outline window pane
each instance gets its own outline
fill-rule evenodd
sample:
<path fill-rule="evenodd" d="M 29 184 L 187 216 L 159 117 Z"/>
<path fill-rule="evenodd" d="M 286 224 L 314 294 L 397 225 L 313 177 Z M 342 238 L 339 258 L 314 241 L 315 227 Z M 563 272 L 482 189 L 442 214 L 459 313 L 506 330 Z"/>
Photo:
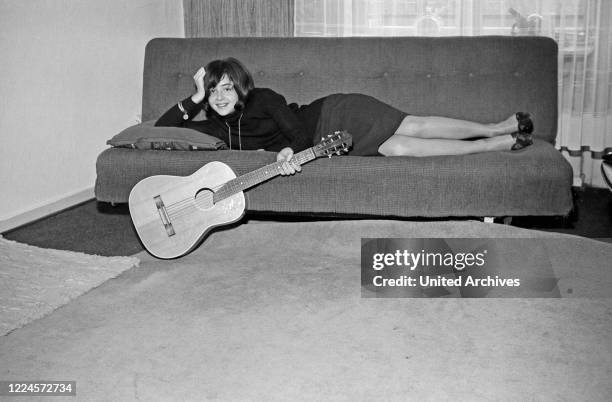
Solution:
<path fill-rule="evenodd" d="M 497 34 L 546 35 L 561 40 L 568 35 L 575 37 L 586 34 L 579 32 L 586 23 L 588 5 L 594 3 L 590 0 L 395 0 L 296 0 L 296 36 L 379 36 L 390 35 L 397 36 L 410 35 L 431 36 Z"/>

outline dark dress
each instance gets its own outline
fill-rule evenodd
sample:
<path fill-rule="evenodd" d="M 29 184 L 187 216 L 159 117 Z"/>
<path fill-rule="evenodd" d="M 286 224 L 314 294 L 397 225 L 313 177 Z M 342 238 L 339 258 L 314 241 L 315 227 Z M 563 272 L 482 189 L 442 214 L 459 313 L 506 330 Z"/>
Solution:
<path fill-rule="evenodd" d="M 318 99 L 311 103 L 300 107 L 296 104 L 287 104 L 284 97 L 270 89 L 256 88 L 251 92 L 244 108 L 227 116 L 220 116 L 210 108 L 207 114 L 207 120 L 199 121 L 192 120 L 201 110 L 204 104 L 194 104 L 189 97 L 182 101 L 182 105 L 189 117 L 184 120 L 184 114 L 176 105 L 163 114 L 156 123 L 157 126 L 174 126 L 190 128 L 212 135 L 224 141 L 232 149 L 252 150 L 261 149 L 278 152 L 285 147 L 291 147 L 296 153 L 310 147 L 324 136 L 342 130 L 349 132 L 353 138 L 353 146 L 348 154 L 367 156 L 378 155 L 378 147 L 396 131 L 406 114 L 372 97 L 359 94 L 335 94 Z"/>
<path fill-rule="evenodd" d="M 353 146 L 348 155 L 371 156 L 379 155 L 378 150 L 379 146 L 395 133 L 403 120 L 408 114 L 393 107 L 373 97 L 361 94 L 334 94 L 325 97 L 317 126 L 317 135 L 319 139 L 323 136 L 338 130 L 344 130 L 351 134 L 353 139 Z"/>

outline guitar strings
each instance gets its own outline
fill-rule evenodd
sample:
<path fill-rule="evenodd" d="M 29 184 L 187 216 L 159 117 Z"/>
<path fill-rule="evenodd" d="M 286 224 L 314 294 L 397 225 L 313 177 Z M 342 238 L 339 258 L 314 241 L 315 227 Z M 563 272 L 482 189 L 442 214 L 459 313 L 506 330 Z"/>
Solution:
<path fill-rule="evenodd" d="M 185 211 L 189 211 L 194 205 L 199 206 L 212 205 L 212 198 L 214 197 L 214 192 L 223 186 L 225 184 L 221 184 L 221 185 L 210 188 L 213 193 L 197 196 L 197 194 L 193 197 L 186 198 L 182 200 L 173 203 L 166 206 L 166 210 L 169 216 L 176 217 L 183 215 Z M 203 203 L 199 201 L 199 200 L 206 201 Z"/>
<path fill-rule="evenodd" d="M 214 206 L 214 196 L 219 189 L 225 186 L 228 182 L 213 187 L 202 189 L 205 190 L 210 190 L 212 192 L 200 195 L 188 198 L 169 204 L 166 208 L 169 218 L 177 218 L 189 213 L 193 210 L 194 207 L 201 207 L 207 209 Z"/>
<path fill-rule="evenodd" d="M 190 197 L 170 204 L 166 206 L 166 210 L 169 215 L 173 217 L 178 217 L 184 215 L 184 211 L 188 211 L 192 208 L 193 204 L 201 206 L 203 204 L 198 203 L 198 199 L 202 199 L 202 196 L 198 197 L 197 195 L 192 198 Z M 215 192 L 222 187 L 230 182 L 226 182 L 221 184 L 214 187 L 209 188 L 213 193 L 213 198 Z M 277 162 L 269 166 L 270 170 L 266 171 L 266 174 L 274 169 L 280 169 L 280 162 Z M 209 200 L 206 198 L 203 199 L 208 202 L 203 205 L 208 205 Z M 257 171 L 253 171 L 252 173 Z"/>
<path fill-rule="evenodd" d="M 199 196 L 197 194 L 193 197 L 186 198 L 182 200 L 177 201 L 166 206 L 166 211 L 170 219 L 171 218 L 177 218 L 186 214 L 195 206 L 202 206 L 213 205 L 214 195 L 217 190 L 229 183 L 227 182 L 208 189 L 212 191 L 212 194 L 208 194 Z M 276 162 L 266 167 L 272 169 L 269 170 L 280 169 L 281 162 Z M 296 154 L 296 156 L 300 165 L 308 161 L 310 159 L 306 158 L 302 161 L 300 156 L 306 156 L 304 155 Z M 268 174 L 267 170 L 264 174 Z M 204 203 L 200 202 L 204 200 Z M 257 172 L 254 171 L 250 173 Z"/>
<path fill-rule="evenodd" d="M 198 199 L 197 199 L 190 203 L 191 204 L 186 205 L 179 209 L 171 212 L 168 212 L 168 217 L 172 220 L 174 220 L 183 216 L 188 215 L 195 209 L 198 207 Z M 212 198 L 209 196 L 202 196 L 208 198 Z"/>
<path fill-rule="evenodd" d="M 180 204 L 182 204 L 186 202 L 189 203 L 194 199 L 197 199 L 197 193 L 195 196 L 186 198 L 167 205 L 166 207 L 167 209 L 171 209 Z M 218 186 L 208 188 L 208 187 L 197 190 L 199 191 L 208 189 L 214 192 L 215 192 L 228 183 L 223 183 L 219 185 L 216 185 Z"/>
<path fill-rule="evenodd" d="M 193 200 L 189 200 L 188 204 L 181 207 L 177 209 L 171 211 L 167 211 L 168 217 L 172 220 L 186 215 L 191 213 L 191 211 L 199 206 L 212 205 L 212 195 L 204 195 Z M 201 199 L 204 203 L 200 202 Z"/>

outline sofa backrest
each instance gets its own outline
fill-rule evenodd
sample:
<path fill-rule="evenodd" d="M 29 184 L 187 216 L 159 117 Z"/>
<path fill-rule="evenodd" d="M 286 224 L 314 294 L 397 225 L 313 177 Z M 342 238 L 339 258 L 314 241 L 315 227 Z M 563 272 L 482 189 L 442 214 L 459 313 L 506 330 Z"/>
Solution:
<path fill-rule="evenodd" d="M 486 122 L 500 121 L 517 111 L 527 111 L 533 114 L 537 137 L 554 143 L 557 124 L 557 43 L 547 37 L 523 37 L 483 36 L 477 37 L 383 37 L 313 38 L 155 38 L 146 46 L 143 91 L 143 120 L 157 119 L 167 108 L 195 91 L 192 76 L 199 67 L 214 59 L 232 56 L 242 61 L 252 73 L 257 87 L 268 87 L 284 95 L 289 103 L 307 104 L 327 94 L 356 92 L 373 96 L 413 115 L 437 115 Z"/>

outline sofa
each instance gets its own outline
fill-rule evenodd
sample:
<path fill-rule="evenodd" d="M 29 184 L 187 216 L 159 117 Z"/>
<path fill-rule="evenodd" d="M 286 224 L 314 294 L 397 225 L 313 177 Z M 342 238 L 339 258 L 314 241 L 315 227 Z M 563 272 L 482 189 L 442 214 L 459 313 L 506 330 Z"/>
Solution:
<path fill-rule="evenodd" d="M 343 156 L 316 159 L 303 166 L 302 172 L 291 176 L 279 176 L 246 190 L 247 211 L 255 213 L 337 217 L 353 216 L 412 218 L 548 216 L 567 216 L 572 210 L 572 171 L 570 165 L 555 147 L 557 124 L 557 76 L 558 50 L 556 42 L 546 37 L 483 36 L 478 37 L 233 38 L 155 38 L 146 45 L 145 53 L 142 110 L 142 121 L 153 121 L 176 102 L 194 92 L 192 74 L 209 60 L 233 56 L 243 61 L 253 74 L 256 86 L 271 88 L 284 95 L 288 102 L 304 104 L 331 93 L 361 93 L 373 96 L 413 115 L 437 115 L 483 122 L 499 122 L 518 110 L 531 112 L 536 127 L 534 144 L 520 151 L 505 151 L 456 156 L 417 157 Z M 97 174 L 95 193 L 97 200 L 114 204 L 127 202 L 130 191 L 137 182 L 150 175 L 189 175 L 208 162 L 221 161 L 230 165 L 238 176 L 275 161 L 275 153 L 263 151 L 149 149 L 112 146 L 100 153 L 96 164 Z"/>

